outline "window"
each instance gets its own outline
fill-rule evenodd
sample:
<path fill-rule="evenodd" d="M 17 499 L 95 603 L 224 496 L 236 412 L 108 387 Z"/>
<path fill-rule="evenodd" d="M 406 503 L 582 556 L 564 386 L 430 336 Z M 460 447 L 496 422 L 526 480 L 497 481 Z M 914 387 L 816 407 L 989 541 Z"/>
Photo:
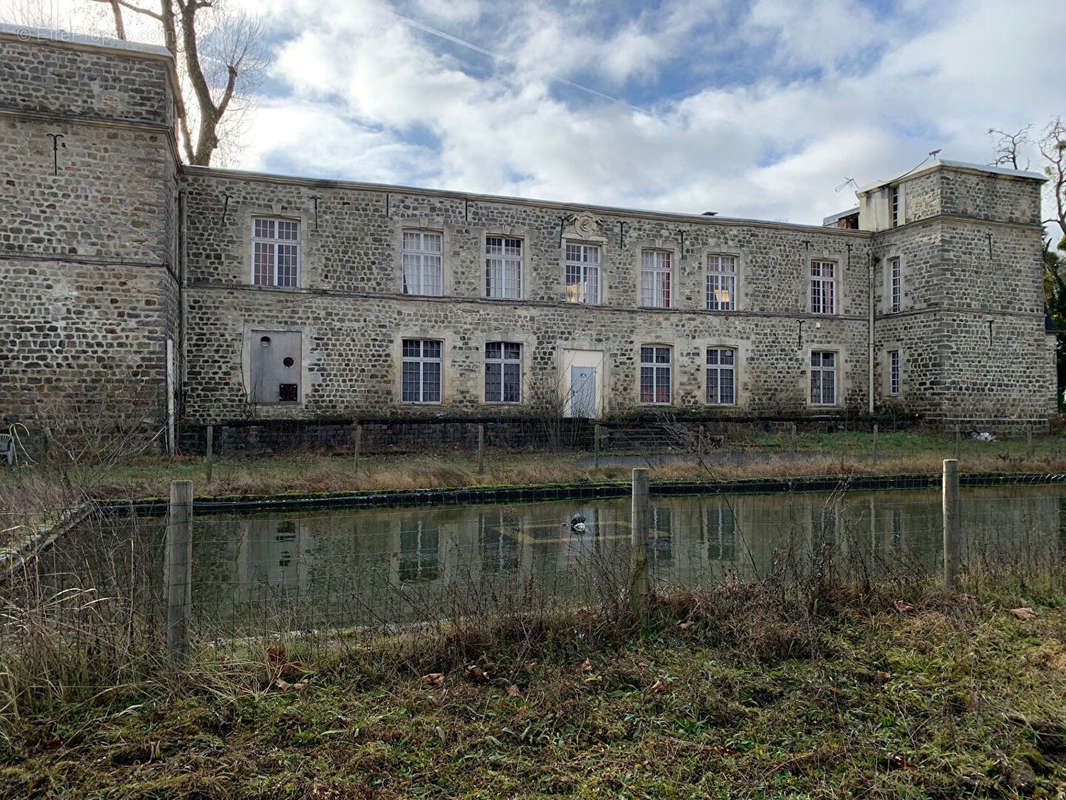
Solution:
<path fill-rule="evenodd" d="M 900 392 L 900 353 L 897 349 L 889 352 L 889 394 L 893 396 L 898 396 Z"/>
<path fill-rule="evenodd" d="M 492 403 L 519 403 L 521 399 L 521 343 L 491 342 L 485 344 L 485 401 Z"/>
<path fill-rule="evenodd" d="M 707 266 L 707 310 L 736 310 L 736 256 L 722 255 L 709 255 Z"/>
<path fill-rule="evenodd" d="M 902 301 L 902 284 L 901 261 L 899 257 L 894 257 L 889 260 L 890 278 L 890 312 L 896 313 L 901 311 Z"/>
<path fill-rule="evenodd" d="M 442 233 L 414 231 L 403 231 L 402 267 L 403 275 L 403 294 L 418 295 L 442 296 Z"/>
<path fill-rule="evenodd" d="M 815 260 L 811 262 L 811 312 L 817 314 L 836 314 L 835 277 L 835 262 Z"/>
<path fill-rule="evenodd" d="M 298 286 L 299 256 L 299 223 L 291 220 L 255 218 L 253 222 L 253 284 L 263 286 L 294 287 Z"/>
<path fill-rule="evenodd" d="M 665 251 L 644 250 L 642 256 L 641 287 L 641 305 L 648 307 L 670 308 L 671 304 L 672 273 L 671 268 L 671 252 Z"/>
<path fill-rule="evenodd" d="M 897 227 L 899 224 L 899 188 L 893 185 L 890 189 L 891 217 L 891 223 L 892 227 Z"/>
<path fill-rule="evenodd" d="M 836 353 L 829 351 L 812 351 L 811 356 L 811 405 L 834 405 L 836 401 Z"/>
<path fill-rule="evenodd" d="M 669 347 L 661 346 L 641 346 L 640 382 L 640 394 L 641 402 L 647 404 L 669 404 L 671 400 L 671 376 L 670 371 L 671 351 Z"/>
<path fill-rule="evenodd" d="M 439 403 L 441 400 L 442 342 L 433 340 L 406 340 L 402 341 L 402 401 L 412 403 Z"/>
<path fill-rule="evenodd" d="M 250 399 L 251 403 L 300 403 L 301 367 L 301 333 L 297 331 L 253 331 L 251 336 L 250 365 L 251 376 Z"/>
<path fill-rule="evenodd" d="M 522 240 L 514 238 L 486 237 L 486 296 L 491 298 L 520 299 L 522 291 Z"/>
<path fill-rule="evenodd" d="M 732 405 L 735 401 L 735 350 L 726 348 L 709 348 L 706 353 L 706 375 L 707 379 L 706 394 L 706 403 L 712 405 Z"/>
<path fill-rule="evenodd" d="M 565 247 L 565 300 L 569 302 L 595 304 L 600 302 L 600 246 L 567 243 Z"/>

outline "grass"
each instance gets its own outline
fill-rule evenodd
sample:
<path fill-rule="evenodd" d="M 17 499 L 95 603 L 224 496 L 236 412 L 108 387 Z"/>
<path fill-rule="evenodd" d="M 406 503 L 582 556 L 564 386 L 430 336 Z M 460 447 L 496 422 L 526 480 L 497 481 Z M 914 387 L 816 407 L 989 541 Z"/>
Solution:
<path fill-rule="evenodd" d="M 1066 789 L 1066 595 L 1045 594 L 1033 620 L 1019 620 L 1006 609 L 1035 602 L 1023 596 L 949 596 L 930 588 L 861 594 L 840 590 L 824 595 L 817 615 L 781 600 L 768 588 L 732 586 L 710 594 L 681 593 L 659 601 L 645 625 L 616 625 L 591 614 L 554 617 L 523 628 L 512 620 L 497 627 L 308 650 L 275 648 L 267 654 L 214 655 L 186 671 L 185 686 L 160 680 L 153 687 L 122 687 L 45 713 L 4 720 L 0 797 L 260 798 L 527 797 L 1062 797 Z"/>
<path fill-rule="evenodd" d="M 271 457 L 241 457 L 216 459 L 209 482 L 200 457 L 140 457 L 112 467 L 78 468 L 63 476 L 68 483 L 83 487 L 94 496 L 119 499 L 166 496 L 172 479 L 191 479 L 198 496 L 256 495 L 395 489 L 464 487 L 482 485 L 514 485 L 628 479 L 632 465 L 589 467 L 590 453 L 515 453 L 489 450 L 484 472 L 478 473 L 473 454 L 365 456 L 356 471 L 349 455 L 309 452 Z M 796 436 L 763 434 L 730 443 L 708 455 L 703 462 L 673 463 L 651 468 L 651 479 L 724 479 L 811 475 L 938 473 L 942 459 L 954 455 L 954 437 L 917 432 L 886 433 L 879 437 L 879 462 L 872 463 L 872 434 L 848 432 Z M 1013 471 L 1066 472 L 1066 444 L 1059 435 L 1034 437 L 1033 456 L 1028 456 L 1024 439 L 982 443 L 965 438 L 961 443 L 960 456 L 963 471 Z M 19 476 L 0 472 L 0 494 L 19 481 Z"/>

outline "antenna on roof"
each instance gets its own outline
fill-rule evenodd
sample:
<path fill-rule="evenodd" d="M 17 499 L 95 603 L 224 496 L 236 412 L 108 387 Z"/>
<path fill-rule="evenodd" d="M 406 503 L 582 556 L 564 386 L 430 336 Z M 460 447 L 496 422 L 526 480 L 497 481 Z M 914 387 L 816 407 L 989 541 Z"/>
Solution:
<path fill-rule="evenodd" d="M 939 148 L 929 151 L 929 155 L 930 157 L 935 159 L 937 155 L 941 152 L 942 148 Z"/>
<path fill-rule="evenodd" d="M 850 184 L 850 185 L 854 186 L 855 190 L 857 191 L 859 187 L 856 181 L 853 177 L 849 177 L 845 176 L 844 180 L 842 183 L 835 187 L 834 192 L 839 193 L 843 189 Z"/>

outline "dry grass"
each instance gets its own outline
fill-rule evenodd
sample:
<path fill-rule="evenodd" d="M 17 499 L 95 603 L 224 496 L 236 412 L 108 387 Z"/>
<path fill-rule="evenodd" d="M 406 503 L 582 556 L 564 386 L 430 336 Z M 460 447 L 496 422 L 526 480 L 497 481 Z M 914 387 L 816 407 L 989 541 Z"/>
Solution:
<path fill-rule="evenodd" d="M 1066 619 L 1060 608 L 1036 605 L 1036 619 L 1021 621 L 1004 610 L 1024 598 L 952 596 L 913 586 L 901 612 L 892 593 L 830 590 L 818 615 L 762 586 L 725 586 L 713 592 L 687 592 L 660 599 L 642 626 L 593 614 L 562 614 L 519 625 L 515 618 L 408 637 L 335 643 L 333 648 L 308 649 L 295 642 L 204 659 L 184 672 L 185 685 L 157 681 L 126 687 L 34 716 L 5 720 L 0 792 L 5 797 L 271 798 L 528 797 L 1057 797 L 1066 791 L 1066 720 L 1060 700 L 1066 690 L 1066 672 L 1061 667 Z"/>
<path fill-rule="evenodd" d="M 170 480 L 192 479 L 197 496 L 300 494 L 385 490 L 527 485 L 629 480 L 632 466 L 643 465 L 639 461 L 620 466 L 589 467 L 587 454 L 489 454 L 483 473 L 478 473 L 474 457 L 460 453 L 444 457 L 413 455 L 363 458 L 357 471 L 348 458 L 313 454 L 271 458 L 228 459 L 214 464 L 212 480 L 207 482 L 205 467 L 196 459 L 148 460 L 106 471 L 92 484 L 91 491 L 97 497 L 126 498 L 166 496 Z M 891 456 L 879 459 L 878 463 L 849 456 L 806 454 L 785 456 L 768 453 L 740 463 L 710 459 L 650 466 L 651 479 L 730 480 L 734 479 L 839 475 L 939 474 L 946 452 Z M 963 471 L 1066 473 L 1066 458 L 1044 456 L 1031 458 L 976 456 L 962 458 Z"/>

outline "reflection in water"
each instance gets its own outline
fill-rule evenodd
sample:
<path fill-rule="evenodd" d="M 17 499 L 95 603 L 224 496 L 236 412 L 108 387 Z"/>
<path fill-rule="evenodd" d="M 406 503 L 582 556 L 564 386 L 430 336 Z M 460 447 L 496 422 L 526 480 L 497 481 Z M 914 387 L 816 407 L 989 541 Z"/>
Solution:
<path fill-rule="evenodd" d="M 485 506 L 413 508 L 236 516 L 198 516 L 194 533 L 193 606 L 200 623 L 240 630 L 282 612 L 295 628 L 415 621 L 463 608 L 485 608 L 486 599 L 521 606 L 528 585 L 564 603 L 591 600 L 590 583 L 628 563 L 631 555 L 629 498 Z M 942 545 L 940 493 L 922 490 L 872 493 L 669 497 L 651 499 L 651 530 L 644 545 L 651 575 L 659 585 L 708 585 L 734 576 L 742 580 L 761 578 L 786 558 L 798 573 L 810 568 L 827 550 L 839 569 L 879 577 L 902 570 L 929 574 L 939 571 Z M 964 491 L 962 497 L 963 562 L 973 569 L 1004 563 L 1049 563 L 1060 558 L 1066 486 Z M 574 532 L 569 521 L 579 515 L 586 519 L 586 533 Z"/>

